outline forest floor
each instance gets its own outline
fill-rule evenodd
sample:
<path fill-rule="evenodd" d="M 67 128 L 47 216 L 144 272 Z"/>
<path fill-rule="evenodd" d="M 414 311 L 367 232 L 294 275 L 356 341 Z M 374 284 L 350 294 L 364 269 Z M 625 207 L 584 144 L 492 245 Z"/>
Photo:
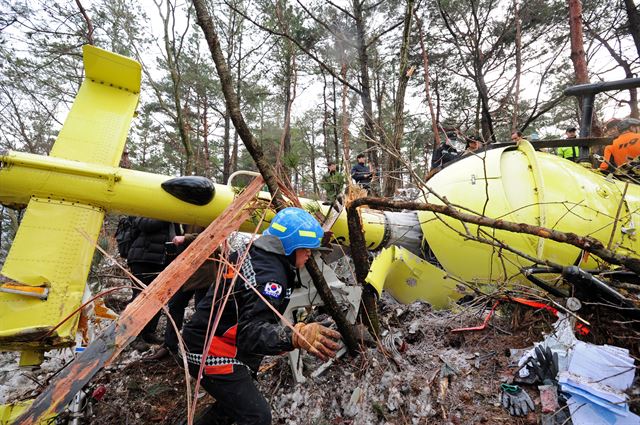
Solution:
<path fill-rule="evenodd" d="M 395 355 L 389 349 L 385 355 L 375 347 L 369 347 L 363 356 L 341 358 L 323 374 L 302 384 L 295 385 L 286 355 L 266 358 L 259 379 L 259 386 L 271 405 L 275 424 L 450 424 L 503 423 L 538 424 L 538 414 L 532 413 L 523 418 L 512 418 L 499 404 L 499 386 L 510 379 L 517 367 L 513 367 L 509 349 L 524 349 L 541 340 L 553 319 L 545 313 L 519 307 L 498 309 L 486 330 L 452 334 L 452 328 L 480 325 L 486 312 L 479 309 L 434 312 L 424 304 L 401 305 L 386 298 L 381 304 L 381 321 L 386 334 L 382 339 L 385 346 L 395 345 Z M 184 374 L 172 358 L 151 364 L 141 361 L 139 353 L 128 349 L 111 368 L 101 372 L 93 382 L 94 386 L 105 385 L 106 393 L 102 401 L 94 403 L 92 424 L 114 424 L 179 423 L 186 413 Z M 203 407 L 212 401 L 208 395 L 202 393 L 197 405 Z M 535 403 L 539 405 L 537 388 L 532 386 L 529 392 Z M 311 369 L 320 363 L 307 356 L 305 362 Z"/>
<path fill-rule="evenodd" d="M 480 325 L 489 309 L 485 306 L 467 307 L 456 306 L 452 311 L 433 311 L 425 304 L 402 305 L 385 296 L 380 303 L 380 319 L 383 332 L 382 345 L 387 347 L 385 354 L 372 343 L 359 357 L 343 357 L 317 378 L 295 386 L 286 356 L 266 357 L 259 378 L 259 386 L 272 407 L 273 424 L 305 425 L 380 424 L 540 424 L 540 397 L 536 386 L 524 386 L 537 406 L 537 411 L 521 418 L 511 417 L 499 404 L 500 383 L 511 382 L 520 353 L 512 355 L 512 349 L 527 349 L 551 331 L 555 317 L 546 312 L 512 304 L 501 304 L 486 329 L 477 331 L 451 332 L 454 328 Z M 99 401 L 89 396 L 90 411 L 82 423 L 99 424 L 177 424 L 186 416 L 185 373 L 172 358 L 150 363 L 143 361 L 144 354 L 129 347 L 107 368 L 102 370 L 92 381 L 86 393 L 105 391 Z M 0 354 L 0 398 L 25 398 L 36 394 L 65 360 L 59 356 L 46 361 L 41 369 L 27 372 L 18 368 L 15 354 Z M 213 401 L 202 389 L 197 402 L 199 410 Z M 308 355 L 303 360 L 310 370 L 321 364 Z M 595 328 L 589 339 L 597 343 L 617 343 L 613 340 L 599 341 Z M 639 387 L 637 378 L 631 397 L 637 399 Z M 611 335 L 611 328 L 607 328 L 600 335 Z"/>

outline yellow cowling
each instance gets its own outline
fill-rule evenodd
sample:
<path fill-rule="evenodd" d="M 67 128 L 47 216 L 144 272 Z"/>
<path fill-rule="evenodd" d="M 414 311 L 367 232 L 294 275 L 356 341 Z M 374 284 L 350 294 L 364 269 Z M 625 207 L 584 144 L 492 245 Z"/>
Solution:
<path fill-rule="evenodd" d="M 429 181 L 430 188 L 450 202 L 492 218 L 543 226 L 557 230 L 595 237 L 606 245 L 613 234 L 612 247 L 624 254 L 637 256 L 639 247 L 634 224 L 638 219 L 637 209 L 640 201 L 640 186 L 629 184 L 615 230 L 613 226 L 624 188 L 624 183 L 607 179 L 591 170 L 557 156 L 534 151 L 530 143 L 526 142 L 516 147 L 494 149 L 452 164 Z M 509 252 L 467 239 L 463 234 L 467 231 L 458 220 L 428 212 L 420 212 L 419 216 L 425 240 L 444 269 L 449 273 L 463 280 L 481 283 L 505 282 L 517 277 L 517 281 L 524 281 L 519 268 L 529 266 L 531 262 Z M 532 257 L 549 260 L 562 265 L 571 265 L 579 261 L 581 265 L 588 268 L 596 265 L 593 258 L 579 259 L 581 253 L 578 248 L 539 237 L 487 228 L 483 228 L 485 240 L 492 237 Z M 471 235 L 478 236 L 478 226 L 466 225 Z M 435 196 L 428 194 L 428 202 L 442 204 Z"/>

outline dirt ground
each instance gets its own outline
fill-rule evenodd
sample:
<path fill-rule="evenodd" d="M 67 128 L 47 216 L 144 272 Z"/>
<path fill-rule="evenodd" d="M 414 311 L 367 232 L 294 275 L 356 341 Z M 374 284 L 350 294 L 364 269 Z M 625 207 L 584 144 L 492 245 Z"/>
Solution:
<path fill-rule="evenodd" d="M 540 401 L 537 386 L 524 386 L 539 410 L 523 418 L 512 417 L 499 405 L 499 384 L 512 380 L 519 354 L 512 354 L 512 350 L 529 348 L 534 342 L 541 341 L 555 319 L 550 313 L 514 304 L 501 304 L 485 330 L 455 333 L 451 329 L 480 325 L 492 303 L 456 307 L 447 311 L 433 311 L 425 304 L 402 305 L 385 296 L 379 303 L 383 351 L 371 340 L 362 356 L 344 356 L 317 378 L 309 378 L 306 383 L 295 385 L 286 355 L 266 358 L 258 385 L 272 407 L 273 424 L 305 425 L 414 424 L 540 424 Z M 80 423 L 101 424 L 178 424 L 186 417 L 185 376 L 181 367 L 171 358 L 151 363 L 141 360 L 145 354 L 128 347 L 111 366 L 99 372 L 86 389 L 90 412 Z M 18 370 L 16 356 L 4 355 L 0 358 L 0 375 L 6 385 L 0 385 L 0 396 L 26 399 L 37 394 L 53 373 L 73 357 L 68 352 L 67 358 L 50 358 L 41 369 L 29 373 Z M 598 344 L 608 343 L 625 347 L 638 359 L 638 340 L 628 322 L 598 310 L 592 314 L 584 316 L 594 324 L 589 335 L 579 339 Z M 637 412 L 640 387 L 638 377 L 630 393 L 632 411 Z M 307 354 L 303 358 L 307 377 L 321 363 Z M 214 401 L 201 389 L 197 403 L 199 409 Z"/>
<path fill-rule="evenodd" d="M 535 341 L 540 341 L 552 318 L 543 313 L 508 306 L 498 309 L 486 330 L 452 334 L 451 328 L 479 325 L 486 313 L 477 308 L 461 308 L 457 311 L 435 312 L 423 304 L 401 305 L 386 299 L 381 302 L 382 344 L 388 347 L 386 355 L 374 347 L 369 347 L 363 356 L 341 358 L 322 375 L 303 384 L 295 386 L 286 356 L 265 359 L 265 371 L 259 376 L 259 385 L 272 407 L 274 424 L 336 425 L 341 424 L 530 424 L 538 423 L 537 413 L 521 419 L 512 417 L 498 404 L 499 383 L 506 382 L 517 368 L 510 366 L 510 348 L 527 348 Z M 101 401 L 93 401 L 92 424 L 119 424 L 178 423 L 185 413 L 185 379 L 181 368 L 171 359 L 153 363 L 139 361 L 139 353 L 127 349 L 115 365 L 100 373 L 93 382 L 92 387 L 105 386 L 106 392 Z M 528 393 L 539 406 L 537 388 L 531 386 Z M 201 394 L 198 405 L 204 406 L 212 401 L 208 395 Z M 304 362 L 313 368 L 320 363 L 307 356 Z"/>

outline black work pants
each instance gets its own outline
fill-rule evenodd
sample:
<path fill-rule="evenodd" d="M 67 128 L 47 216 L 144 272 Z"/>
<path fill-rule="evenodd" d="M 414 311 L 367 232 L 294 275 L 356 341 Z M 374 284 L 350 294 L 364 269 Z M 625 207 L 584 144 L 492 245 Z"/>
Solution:
<path fill-rule="evenodd" d="M 158 274 L 164 270 L 165 266 L 151 263 L 131 263 L 129 266 L 133 275 L 148 287 L 158 275 Z M 155 333 L 160 317 L 160 312 L 158 312 L 148 323 L 142 330 L 141 335 L 150 334 Z M 135 289 L 133 291 L 132 302 L 141 292 L 141 290 Z"/>
<path fill-rule="evenodd" d="M 195 306 L 206 295 L 208 288 L 203 288 L 201 289 L 186 291 L 178 291 L 170 300 L 168 304 L 169 313 L 179 331 L 182 327 L 185 310 L 189 303 L 192 297 L 195 297 Z M 167 348 L 173 352 L 177 352 L 178 348 L 178 340 L 177 335 L 171 321 L 167 319 L 164 341 Z"/>
<path fill-rule="evenodd" d="M 236 423 L 238 425 L 270 425 L 272 420 L 270 406 L 255 385 L 249 370 L 243 366 L 234 366 L 234 372 L 226 375 L 202 375 L 201 385 L 209 394 L 215 398 L 216 402 L 207 409 L 204 415 L 195 420 L 193 425 L 224 425 Z M 199 369 L 197 365 L 189 364 L 189 370 L 192 376 L 196 376 Z"/>

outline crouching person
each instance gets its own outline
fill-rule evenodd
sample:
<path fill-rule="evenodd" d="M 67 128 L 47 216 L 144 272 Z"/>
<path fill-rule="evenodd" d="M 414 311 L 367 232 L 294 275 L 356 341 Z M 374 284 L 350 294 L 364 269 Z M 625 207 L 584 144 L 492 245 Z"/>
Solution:
<path fill-rule="evenodd" d="M 195 419 L 194 424 L 271 424 L 271 410 L 266 400 L 256 387 L 253 381 L 264 355 L 275 355 L 298 348 L 304 349 L 324 360 L 334 356 L 338 346 L 339 333 L 317 323 L 295 324 L 296 334 L 289 328 L 280 324 L 280 319 L 265 302 L 263 298 L 281 313 L 285 311 L 297 276 L 296 269 L 302 268 L 311 255 L 311 250 L 319 247 L 324 231 L 310 213 L 298 208 L 285 208 L 277 214 L 266 231 L 252 243 L 244 261 L 240 262 L 246 251 L 246 247 L 230 256 L 230 262 L 235 265 L 238 273 L 233 289 L 220 315 L 220 320 L 206 350 L 207 329 L 211 329 L 235 275 L 236 271 L 228 266 L 216 295 L 214 286 L 199 304 L 190 322 L 185 325 L 182 334 L 188 350 L 187 359 L 191 376 L 196 377 L 203 359 L 201 353 L 206 352 L 201 385 L 217 401 Z M 252 287 L 256 289 L 263 297 L 258 296 Z"/>

